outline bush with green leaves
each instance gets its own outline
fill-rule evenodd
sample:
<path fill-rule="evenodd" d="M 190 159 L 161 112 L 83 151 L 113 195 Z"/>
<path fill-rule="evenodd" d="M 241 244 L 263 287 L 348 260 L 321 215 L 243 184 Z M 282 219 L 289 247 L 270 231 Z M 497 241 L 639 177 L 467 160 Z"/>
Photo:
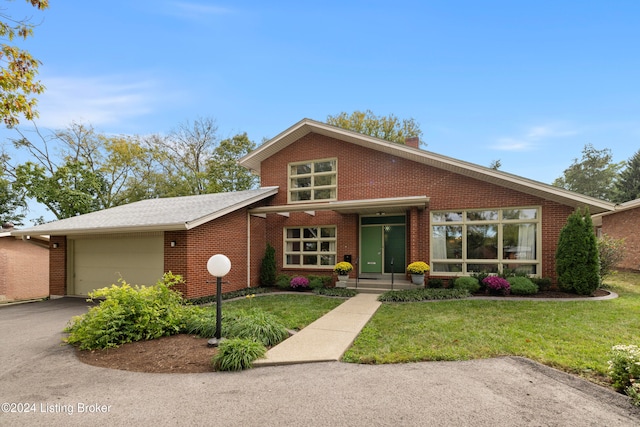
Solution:
<path fill-rule="evenodd" d="M 343 288 L 339 288 L 335 287 L 331 288 L 323 287 L 324 288 L 314 289 L 314 293 L 318 295 L 349 298 L 354 296 L 358 294 L 357 290 L 353 289 Z"/>
<path fill-rule="evenodd" d="M 427 281 L 427 287 L 436 289 L 444 287 L 444 283 L 443 279 L 437 278 L 429 278 Z"/>
<path fill-rule="evenodd" d="M 268 243 L 267 244 L 265 254 L 263 258 L 261 263 L 260 274 L 260 285 L 265 286 L 273 286 L 276 282 L 276 257 L 275 248 Z"/>
<path fill-rule="evenodd" d="M 308 276 L 309 282 L 309 288 L 313 290 L 315 290 L 328 287 L 330 285 L 332 278 L 331 276 L 311 275 Z"/>
<path fill-rule="evenodd" d="M 486 278 L 490 275 L 488 272 L 484 271 L 480 272 L 476 272 L 471 274 L 470 276 L 478 280 L 480 287 L 479 291 L 482 292 L 486 291 L 486 286 L 484 280 Z"/>
<path fill-rule="evenodd" d="M 625 392 L 636 406 L 640 406 L 640 347 L 633 345 L 617 345 L 611 348 L 608 372 L 614 388 L 619 391 Z"/>
<path fill-rule="evenodd" d="M 287 328 L 283 325 L 277 317 L 272 314 L 259 309 L 252 309 L 248 310 L 237 310 L 228 318 L 223 319 L 222 327 L 224 331 L 224 336 L 231 338 L 242 338 L 251 339 L 261 343 L 265 346 L 274 346 L 286 339 L 289 335 Z"/>
<path fill-rule="evenodd" d="M 212 364 L 215 370 L 220 371 L 238 371 L 251 368 L 255 360 L 263 357 L 266 353 L 266 349 L 264 345 L 251 339 L 241 338 L 224 339 L 218 346 L 218 351 L 212 359 Z"/>
<path fill-rule="evenodd" d="M 601 278 L 611 274 L 616 266 L 618 264 L 624 259 L 626 246 L 625 243 L 625 239 L 615 239 L 605 234 L 604 234 L 599 238 L 597 240 L 600 264 L 600 274 Z"/>
<path fill-rule="evenodd" d="M 507 279 L 510 285 L 510 293 L 514 295 L 532 295 L 538 293 L 539 290 L 537 285 L 533 281 L 526 277 L 520 276 L 514 276 Z"/>
<path fill-rule="evenodd" d="M 470 293 L 465 289 L 441 289 L 419 288 L 417 289 L 405 290 L 389 291 L 385 292 L 378 297 L 378 301 L 385 302 L 416 302 L 434 300 L 439 300 L 458 299 L 470 297 Z"/>
<path fill-rule="evenodd" d="M 538 286 L 539 291 L 546 291 L 550 289 L 552 285 L 552 281 L 550 278 L 546 277 L 534 277 L 530 279 L 532 282 Z"/>
<path fill-rule="evenodd" d="M 99 305 L 93 307 L 85 314 L 73 317 L 64 331 L 70 334 L 65 340 L 69 344 L 76 345 L 82 350 L 113 348 L 125 343 L 156 338 L 179 333 L 184 328 L 183 317 L 183 300 L 180 293 L 171 289 L 171 287 L 183 282 L 181 277 L 167 272 L 155 286 L 132 286 L 120 279 L 119 284 L 93 291 L 89 295 L 89 300 L 94 301 L 100 299 Z"/>
<path fill-rule="evenodd" d="M 478 281 L 475 277 L 467 276 L 462 276 L 464 277 L 459 277 L 455 279 L 454 284 L 454 289 L 462 289 L 467 290 L 470 294 L 475 293 L 479 291 L 481 287 Z"/>
<path fill-rule="evenodd" d="M 278 288 L 282 290 L 289 290 L 290 288 L 290 282 L 292 277 L 288 275 L 284 274 L 279 274 L 276 279 L 276 283 L 275 283 Z"/>
<path fill-rule="evenodd" d="M 587 207 L 584 212 L 578 209 L 568 217 L 566 225 L 561 229 L 555 256 L 558 285 L 562 291 L 584 295 L 591 295 L 598 287 L 600 283 L 600 264 L 597 243 L 592 221 Z"/>

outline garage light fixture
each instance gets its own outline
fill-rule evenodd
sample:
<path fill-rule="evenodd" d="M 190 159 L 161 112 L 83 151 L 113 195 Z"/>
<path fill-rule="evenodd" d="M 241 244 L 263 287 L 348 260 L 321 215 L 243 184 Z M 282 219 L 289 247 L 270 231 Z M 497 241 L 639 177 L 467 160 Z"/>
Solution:
<path fill-rule="evenodd" d="M 54 249 L 56 249 L 60 246 L 59 245 L 56 241 L 55 243 L 52 244 L 54 245 L 52 245 Z"/>
<path fill-rule="evenodd" d="M 171 241 L 170 244 L 171 247 L 175 247 L 176 245 L 176 241 Z"/>

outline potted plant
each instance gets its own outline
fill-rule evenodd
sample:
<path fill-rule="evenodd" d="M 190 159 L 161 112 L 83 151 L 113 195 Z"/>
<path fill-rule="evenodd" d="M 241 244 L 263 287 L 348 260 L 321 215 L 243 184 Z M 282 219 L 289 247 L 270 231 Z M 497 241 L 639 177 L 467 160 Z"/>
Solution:
<path fill-rule="evenodd" d="M 412 283 L 418 285 L 424 285 L 425 273 L 431 269 L 427 263 L 421 261 L 417 261 L 409 264 L 407 268 L 407 273 L 411 274 Z"/>
<path fill-rule="evenodd" d="M 334 267 L 334 272 L 338 275 L 339 285 L 337 285 L 341 287 L 345 287 L 348 280 L 349 274 L 353 269 L 353 267 L 351 263 L 345 261 L 337 263 Z"/>

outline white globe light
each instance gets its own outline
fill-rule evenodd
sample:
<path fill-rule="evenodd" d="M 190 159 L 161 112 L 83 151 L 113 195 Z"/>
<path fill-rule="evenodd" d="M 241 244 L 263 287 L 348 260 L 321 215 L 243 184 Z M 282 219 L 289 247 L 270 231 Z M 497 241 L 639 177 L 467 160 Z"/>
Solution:
<path fill-rule="evenodd" d="M 209 259 L 207 263 L 207 269 L 209 273 L 213 276 L 218 277 L 222 277 L 226 275 L 230 271 L 231 267 L 231 263 L 228 257 L 224 255 L 220 254 L 216 254 Z"/>

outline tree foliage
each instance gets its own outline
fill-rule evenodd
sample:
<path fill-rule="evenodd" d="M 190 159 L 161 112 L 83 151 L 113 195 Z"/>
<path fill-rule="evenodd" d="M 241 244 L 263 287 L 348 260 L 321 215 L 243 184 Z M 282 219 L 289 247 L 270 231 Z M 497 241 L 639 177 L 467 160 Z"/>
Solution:
<path fill-rule="evenodd" d="M 612 200 L 614 197 L 614 188 L 618 172 L 623 165 L 623 162 L 617 163 L 612 163 L 612 154 L 610 149 L 597 150 L 590 144 L 586 144 L 582 150 L 582 160 L 574 159 L 573 163 L 569 168 L 565 169 L 563 176 L 556 179 L 552 185 L 559 187 L 585 195 L 604 200 Z"/>
<path fill-rule="evenodd" d="M 23 225 L 23 221 L 25 216 L 24 211 L 26 208 L 26 204 L 23 196 L 19 192 L 15 190 L 13 184 L 5 173 L 3 168 L 0 164 L 0 225 L 9 222 L 15 225 Z"/>
<path fill-rule="evenodd" d="M 328 115 L 327 120 L 328 124 L 385 140 L 402 144 L 405 144 L 406 139 L 410 137 L 419 137 L 423 135 L 418 123 L 413 118 L 401 120 L 391 113 L 389 116 L 377 116 L 370 110 L 365 111 L 355 111 L 350 114 L 342 112 L 334 116 Z"/>
<path fill-rule="evenodd" d="M 183 122 L 177 130 L 166 136 L 150 135 L 145 137 L 101 134 L 88 125 L 74 123 L 64 130 L 43 134 L 37 127 L 29 136 L 16 128 L 19 137 L 12 141 L 15 149 L 30 159 L 21 164 L 11 164 L 6 156 L 2 162 L 8 174 L 22 190 L 21 196 L 31 198 L 43 204 L 59 219 L 65 218 L 150 198 L 182 196 L 227 191 L 247 190 L 256 186 L 258 179 L 237 165 L 237 159 L 254 149 L 255 145 L 244 133 L 218 142 L 215 124 L 211 119 L 201 119 L 191 124 Z"/>
<path fill-rule="evenodd" d="M 276 281 L 276 259 L 275 248 L 268 243 L 267 245 L 264 256 L 261 263 L 260 274 L 260 285 L 267 286 L 273 286 Z"/>
<path fill-rule="evenodd" d="M 597 239 L 600 264 L 600 274 L 601 278 L 611 274 L 616 266 L 624 259 L 626 246 L 625 239 L 616 239 L 603 233 L 603 235 Z"/>
<path fill-rule="evenodd" d="M 616 181 L 613 202 L 622 203 L 640 198 L 640 149 L 626 162 L 626 167 L 621 171 Z"/>
<path fill-rule="evenodd" d="M 0 113 L 6 126 L 10 128 L 19 123 L 19 116 L 24 115 L 29 121 L 38 115 L 35 107 L 37 102 L 33 95 L 42 93 L 45 87 L 36 79 L 40 62 L 32 56 L 29 52 L 18 47 L 15 43 L 16 38 L 24 40 L 33 35 L 34 25 L 27 20 L 17 20 L 3 13 L 0 13 L 0 37 L 3 41 L 0 45 Z M 38 10 L 45 10 L 48 6 L 48 0 L 25 0 Z"/>
<path fill-rule="evenodd" d="M 583 211 L 578 209 L 568 217 L 567 222 L 561 231 L 559 238 L 555 256 L 556 264 L 556 269 L 558 284 L 561 290 L 582 295 L 590 295 L 597 289 L 600 283 L 600 263 L 597 242 L 588 208 Z"/>

